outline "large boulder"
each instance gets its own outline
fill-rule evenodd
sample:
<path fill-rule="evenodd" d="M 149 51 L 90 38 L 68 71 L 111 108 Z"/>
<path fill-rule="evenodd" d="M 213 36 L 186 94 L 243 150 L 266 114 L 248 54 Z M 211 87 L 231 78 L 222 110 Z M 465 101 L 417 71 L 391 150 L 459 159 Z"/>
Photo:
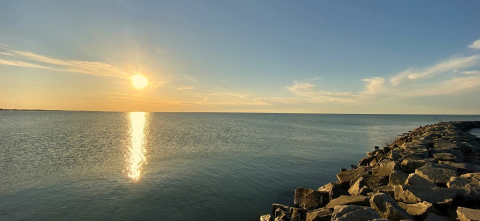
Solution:
<path fill-rule="evenodd" d="M 379 164 L 379 166 L 372 169 L 372 175 L 380 177 L 386 176 L 390 176 L 394 170 L 400 170 L 401 168 L 399 164 L 395 161 L 381 161 L 383 162 Z"/>
<path fill-rule="evenodd" d="M 342 206 L 336 206 L 334 209 L 331 220 L 334 221 L 361 221 L 368 220 L 381 219 L 381 216 L 373 209 L 369 207 L 365 207 L 354 205 L 344 205 Z"/>
<path fill-rule="evenodd" d="M 323 186 L 318 189 L 319 192 L 327 192 L 329 196 L 329 200 L 331 200 L 338 197 L 342 195 L 349 195 L 349 192 L 346 190 L 342 188 L 342 186 L 336 183 L 329 183 Z"/>
<path fill-rule="evenodd" d="M 433 156 L 436 160 L 443 161 L 451 161 L 455 162 L 460 163 L 464 161 L 463 159 L 460 159 L 455 155 L 451 153 L 434 153 Z"/>
<path fill-rule="evenodd" d="M 312 189 L 302 188 L 298 188 L 295 190 L 294 201 L 295 206 L 299 207 L 303 209 L 308 210 L 314 209 L 325 205 L 328 201 L 328 193 L 320 192 Z"/>
<path fill-rule="evenodd" d="M 458 207 L 456 212 L 460 221 L 476 221 L 480 220 L 480 210 L 473 209 L 462 207 Z"/>
<path fill-rule="evenodd" d="M 462 199 L 469 201 L 480 201 L 480 173 L 468 173 L 470 174 L 466 174 L 459 176 L 461 177 L 452 177 L 448 183 L 447 182 L 447 187 L 452 189 L 456 189 L 460 190 L 459 193 L 459 197 L 460 195 Z"/>
<path fill-rule="evenodd" d="M 321 208 L 319 209 L 311 210 L 307 212 L 306 219 L 306 221 L 330 221 L 332 216 L 332 210 L 330 209 L 325 208 Z"/>
<path fill-rule="evenodd" d="M 408 177 L 405 182 L 404 184 L 406 185 L 417 186 L 436 187 L 438 187 L 436 184 L 422 177 L 415 173 L 411 173 L 413 174 L 408 175 Z"/>
<path fill-rule="evenodd" d="M 427 163 L 422 167 L 415 170 L 415 173 L 424 178 L 440 186 L 446 186 L 450 179 L 450 177 L 455 176 L 457 175 L 456 170 L 450 167 L 445 165 L 441 165 L 437 164 Z"/>
<path fill-rule="evenodd" d="M 368 198 L 365 196 L 348 196 L 342 195 L 337 198 L 330 201 L 325 207 L 328 208 L 334 208 L 335 206 L 344 205 L 353 205 L 368 206 L 369 204 Z"/>
<path fill-rule="evenodd" d="M 280 204 L 273 204 L 272 207 L 272 212 L 274 216 L 274 220 L 277 221 L 283 221 L 290 220 L 290 207 Z M 265 216 L 264 218 L 266 218 Z"/>
<path fill-rule="evenodd" d="M 462 174 L 467 173 L 471 173 L 480 172 L 480 165 L 479 165 L 475 163 L 471 163 L 467 162 L 463 163 L 459 163 L 448 161 L 440 161 L 437 163 L 450 166 L 456 168 L 459 173 Z"/>
<path fill-rule="evenodd" d="M 427 217 L 423 220 L 426 221 L 447 221 L 451 219 L 446 219 L 438 215 L 433 213 L 429 213 Z"/>
<path fill-rule="evenodd" d="M 440 214 L 438 210 L 436 209 L 432 203 L 425 202 L 421 202 L 414 204 L 408 204 L 399 202 L 398 205 L 402 208 L 409 214 L 413 216 L 419 217 L 423 219 L 426 219 L 429 213 L 430 214 L 431 213 Z"/>
<path fill-rule="evenodd" d="M 448 206 L 451 205 L 456 198 L 458 194 L 458 190 L 439 187 L 410 186 L 403 186 L 399 185 L 394 187 L 395 199 L 400 202 L 408 203 L 413 204 L 424 201 L 434 204 L 440 205 L 444 205 Z"/>
<path fill-rule="evenodd" d="M 406 180 L 407 180 L 408 176 L 409 175 L 401 171 L 395 171 L 395 170 L 390 174 L 389 178 L 389 182 L 388 184 L 389 186 L 404 185 Z"/>
<path fill-rule="evenodd" d="M 432 161 L 427 159 L 425 160 L 420 160 L 408 159 L 404 159 L 401 163 L 401 164 L 404 168 L 407 173 L 411 173 L 415 171 L 417 169 L 424 166 L 427 163 Z"/>
<path fill-rule="evenodd" d="M 394 221 L 406 219 L 413 219 L 405 210 L 401 208 L 395 200 L 388 195 L 382 193 L 378 193 L 373 195 L 370 199 L 370 203 L 371 207 L 375 209 L 383 218 L 387 218 L 390 220 L 394 220 Z"/>
<path fill-rule="evenodd" d="M 340 172 L 337 176 L 339 183 L 346 189 L 348 189 L 349 188 L 351 184 L 355 183 L 357 179 L 368 174 L 364 167 L 359 167 L 358 169 L 354 169 L 342 172 Z"/>
<path fill-rule="evenodd" d="M 365 182 L 363 178 L 359 178 L 351 187 L 348 191 L 349 194 L 353 196 L 358 195 L 362 195 L 367 196 L 368 193 L 373 191 L 370 188 L 365 185 Z"/>
<path fill-rule="evenodd" d="M 373 194 L 378 193 L 384 193 L 388 195 L 393 198 L 394 198 L 394 187 L 392 186 L 378 186 L 380 187 L 376 187 L 373 191 L 373 192 L 372 197 L 373 195 Z"/>

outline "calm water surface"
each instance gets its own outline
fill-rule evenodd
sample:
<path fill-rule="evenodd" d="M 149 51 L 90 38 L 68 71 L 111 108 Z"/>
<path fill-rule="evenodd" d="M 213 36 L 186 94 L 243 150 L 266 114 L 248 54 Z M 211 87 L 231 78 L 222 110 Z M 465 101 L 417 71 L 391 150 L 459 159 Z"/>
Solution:
<path fill-rule="evenodd" d="M 94 112 L 4 112 L 0 113 L 0 220 L 218 220 L 257 220 L 259 215 L 270 212 L 272 202 L 291 204 L 295 187 L 317 188 L 325 183 L 334 181 L 339 168 L 354 164 L 376 145 L 380 146 L 391 141 L 398 135 L 419 126 L 443 121 L 458 120 L 480 120 L 480 116 L 376 115 L 255 114 L 205 113 L 116 113 Z"/>

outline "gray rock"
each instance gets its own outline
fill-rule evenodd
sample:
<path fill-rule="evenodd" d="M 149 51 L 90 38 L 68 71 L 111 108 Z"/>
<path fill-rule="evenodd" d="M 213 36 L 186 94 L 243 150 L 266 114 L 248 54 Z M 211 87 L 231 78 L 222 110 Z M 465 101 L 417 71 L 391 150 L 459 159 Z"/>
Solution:
<path fill-rule="evenodd" d="M 349 195 L 349 192 L 341 187 L 342 186 L 336 183 L 329 183 L 323 186 L 318 189 L 319 192 L 327 192 L 329 196 L 329 200 L 331 200 L 338 197 L 342 195 Z"/>
<path fill-rule="evenodd" d="M 394 170 L 400 170 L 400 165 L 395 161 L 383 161 L 379 166 L 372 169 L 372 175 L 381 177 L 384 176 L 390 176 L 390 174 L 392 174 Z"/>
<path fill-rule="evenodd" d="M 388 218 L 389 220 L 393 220 L 414 219 L 405 210 L 401 208 L 395 200 L 388 195 L 382 193 L 378 193 L 373 195 L 370 199 L 370 203 L 371 207 L 375 209 L 383 218 Z"/>
<path fill-rule="evenodd" d="M 302 188 L 298 188 L 295 190 L 294 201 L 295 206 L 299 207 L 303 209 L 308 210 L 314 209 L 320 207 L 324 205 L 328 202 L 328 192 L 327 194 L 312 189 Z"/>
<path fill-rule="evenodd" d="M 334 209 L 332 216 L 332 221 L 361 221 L 368 220 L 381 219 L 381 216 L 373 209 L 369 207 L 365 207 L 354 205 L 345 205 L 343 206 L 336 206 Z"/>
<path fill-rule="evenodd" d="M 454 171 L 451 167 L 447 167 L 443 165 L 442 165 L 427 163 L 422 167 L 415 170 L 415 173 L 424 178 L 440 186 L 446 186 L 450 179 L 450 177 L 455 176 L 457 175 L 455 169 Z"/>
<path fill-rule="evenodd" d="M 461 171 L 464 173 L 471 173 L 480 172 L 480 165 L 475 164 L 466 162 L 464 163 L 459 163 L 448 161 L 440 161 L 437 163 L 450 166 L 455 168 L 459 171 Z"/>
<path fill-rule="evenodd" d="M 401 158 L 400 152 L 397 150 L 395 149 L 390 151 L 389 158 L 395 161 L 396 161 L 400 158 Z"/>
<path fill-rule="evenodd" d="M 368 172 L 362 167 L 359 168 L 355 170 L 349 170 L 344 172 L 340 172 L 337 176 L 339 183 L 346 189 L 350 187 L 350 185 L 354 183 L 359 178 L 368 174 Z"/>
<path fill-rule="evenodd" d="M 400 185 L 404 185 L 406 180 L 407 180 L 408 176 L 409 175 L 401 171 L 395 171 L 395 169 L 389 177 L 389 181 L 388 185 L 391 186 Z"/>
<path fill-rule="evenodd" d="M 365 187 L 365 183 L 363 179 L 364 178 L 359 178 L 351 187 L 348 191 L 349 194 L 353 196 L 358 195 L 362 195 L 366 196 L 369 192 L 372 192 L 372 190 L 366 186 Z"/>
<path fill-rule="evenodd" d="M 368 174 L 362 177 L 364 181 L 366 186 L 367 186 L 371 189 L 373 189 L 377 187 L 387 185 L 389 181 L 389 177 L 387 176 L 379 176 Z"/>
<path fill-rule="evenodd" d="M 430 214 L 431 213 L 440 214 L 438 210 L 436 209 L 432 203 L 425 202 L 421 202 L 414 204 L 409 204 L 398 202 L 399 206 L 404 209 L 407 213 L 413 216 L 421 217 L 422 219 L 426 219 L 429 213 Z"/>
<path fill-rule="evenodd" d="M 436 184 L 422 177 L 415 173 L 413 173 L 409 175 L 404 184 L 406 185 L 417 186 L 435 187 L 439 187 Z"/>
<path fill-rule="evenodd" d="M 394 198 L 394 187 L 392 186 L 380 186 L 376 188 L 373 191 L 373 193 L 384 193 L 388 195 L 393 198 Z"/>
<path fill-rule="evenodd" d="M 458 207 L 457 212 L 456 210 L 459 220 L 462 221 L 476 221 L 480 220 L 480 210 L 473 209 L 462 207 Z"/>
<path fill-rule="evenodd" d="M 330 201 L 325 207 L 328 208 L 333 208 L 337 206 L 344 205 L 353 205 L 368 206 L 369 204 L 368 198 L 365 196 L 348 196 L 342 195 L 337 198 Z"/>
<path fill-rule="evenodd" d="M 480 173 L 468 173 L 470 174 L 466 174 L 459 176 L 461 177 L 452 177 L 448 183 L 447 182 L 447 187 L 452 189 L 456 189 L 460 190 L 459 193 L 462 199 L 469 201 L 480 201 Z"/>
<path fill-rule="evenodd" d="M 424 201 L 434 204 L 441 205 L 445 205 L 450 206 L 458 195 L 458 190 L 439 187 L 410 186 L 403 186 L 399 185 L 394 187 L 395 199 L 400 202 L 408 203 L 413 204 Z"/>
<path fill-rule="evenodd" d="M 330 221 L 332 216 L 332 211 L 331 209 L 323 208 L 319 208 L 321 209 L 312 210 L 308 211 L 306 217 L 306 221 Z"/>
<path fill-rule="evenodd" d="M 426 221 L 447 221 L 447 220 L 440 216 L 433 213 L 429 213 L 427 217 L 423 220 Z"/>
<path fill-rule="evenodd" d="M 457 163 L 463 162 L 463 160 L 459 160 L 454 154 L 448 153 L 434 153 L 433 156 L 435 159 L 443 161 L 448 161 L 459 162 Z"/>
<path fill-rule="evenodd" d="M 408 159 L 404 159 L 401 164 L 404 168 L 405 168 L 406 172 L 411 173 L 415 171 L 417 169 L 424 166 L 427 162 L 431 162 L 428 160 L 420 160 Z"/>

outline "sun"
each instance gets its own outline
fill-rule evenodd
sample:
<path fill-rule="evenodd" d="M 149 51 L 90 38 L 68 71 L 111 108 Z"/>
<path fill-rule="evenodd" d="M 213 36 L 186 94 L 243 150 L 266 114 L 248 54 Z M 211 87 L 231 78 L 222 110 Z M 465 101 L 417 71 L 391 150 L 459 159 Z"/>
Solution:
<path fill-rule="evenodd" d="M 148 79 L 145 76 L 140 74 L 136 74 L 131 77 L 131 80 L 134 87 L 138 89 L 141 89 L 147 86 L 149 82 L 148 83 Z"/>

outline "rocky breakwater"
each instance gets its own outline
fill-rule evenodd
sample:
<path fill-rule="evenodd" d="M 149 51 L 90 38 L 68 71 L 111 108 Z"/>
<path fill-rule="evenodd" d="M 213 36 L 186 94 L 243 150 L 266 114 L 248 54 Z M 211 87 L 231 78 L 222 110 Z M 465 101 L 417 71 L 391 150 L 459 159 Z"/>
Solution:
<path fill-rule="evenodd" d="M 317 189 L 296 188 L 293 207 L 273 203 L 272 213 L 260 217 L 261 221 L 290 221 L 360 220 L 480 220 L 480 140 L 467 132 L 473 128 L 480 128 L 480 121 L 476 122 L 444 122 L 417 128 L 399 137 L 391 144 L 368 153 L 366 157 L 359 161 L 358 166 L 352 165 L 350 170 L 341 169 L 336 183 L 329 183 Z"/>

